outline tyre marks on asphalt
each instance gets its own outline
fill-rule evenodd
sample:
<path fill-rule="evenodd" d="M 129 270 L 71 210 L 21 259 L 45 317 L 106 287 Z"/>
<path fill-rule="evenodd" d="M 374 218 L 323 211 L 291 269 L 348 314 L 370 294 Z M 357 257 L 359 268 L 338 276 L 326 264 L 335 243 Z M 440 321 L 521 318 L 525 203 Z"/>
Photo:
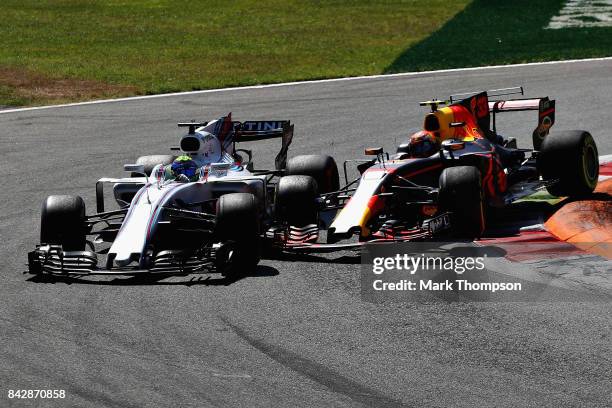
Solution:
<path fill-rule="evenodd" d="M 374 389 L 350 379 L 332 370 L 321 364 L 308 359 L 296 353 L 276 345 L 267 343 L 250 335 L 243 329 L 233 324 L 226 319 L 221 319 L 243 340 L 256 349 L 280 364 L 322 385 L 335 393 L 342 394 L 348 397 L 355 402 L 367 407 L 392 408 L 406 408 L 410 406 L 397 399 L 394 399 L 382 394 Z"/>

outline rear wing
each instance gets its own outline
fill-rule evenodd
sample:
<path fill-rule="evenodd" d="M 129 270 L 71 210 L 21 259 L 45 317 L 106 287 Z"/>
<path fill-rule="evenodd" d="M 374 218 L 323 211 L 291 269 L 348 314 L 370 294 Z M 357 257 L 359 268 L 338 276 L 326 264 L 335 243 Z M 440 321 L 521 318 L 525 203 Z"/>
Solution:
<path fill-rule="evenodd" d="M 489 101 L 494 100 L 502 96 L 517 95 L 524 95 L 524 89 L 522 86 L 520 87 L 501 88 L 499 89 L 487 90 L 486 93 Z M 483 91 L 479 90 L 477 91 L 469 92 L 450 95 L 449 99 L 451 104 L 461 100 L 465 99 L 468 97 L 481 93 Z"/>
<path fill-rule="evenodd" d="M 275 159 L 275 168 L 278 170 L 284 169 L 286 165 L 287 155 L 288 149 L 292 141 L 294 129 L 294 125 L 287 120 L 249 121 L 242 122 L 236 121 L 231 121 L 230 115 L 219 122 L 218 131 L 217 135 L 226 149 L 234 150 L 235 143 L 264 140 L 274 138 L 281 138 L 281 148 Z M 180 127 L 188 127 L 188 134 L 194 134 L 196 130 L 209 124 L 212 126 L 212 122 L 184 122 L 177 125 Z"/>
<path fill-rule="evenodd" d="M 514 99 L 503 101 L 489 101 L 489 109 L 492 114 L 493 130 L 496 131 L 495 114 L 501 112 L 513 112 L 534 110 L 538 110 L 538 124 L 532 134 L 533 146 L 535 150 L 539 150 L 544 137 L 546 137 L 555 121 L 555 100 L 551 100 L 546 96 L 541 98 L 523 99 Z"/>
<path fill-rule="evenodd" d="M 248 121 L 242 122 L 234 121 L 233 126 L 235 134 L 234 141 L 237 142 L 242 142 L 262 140 L 279 137 L 282 137 L 285 132 L 294 126 L 288 121 Z"/>
<path fill-rule="evenodd" d="M 486 95 L 488 110 L 491 116 L 492 126 L 493 133 L 497 134 L 496 125 L 496 114 L 503 112 L 513 112 L 535 110 L 539 111 L 538 118 L 538 124 L 532 135 L 534 149 L 539 150 L 542 142 L 548 133 L 555 121 L 555 100 L 552 100 L 547 97 L 535 98 L 500 99 L 500 97 L 515 95 L 524 95 L 524 87 L 512 87 L 499 89 L 489 90 L 485 92 L 471 92 L 452 95 L 449 97 L 451 103 L 457 102 L 461 103 L 476 96 Z"/>

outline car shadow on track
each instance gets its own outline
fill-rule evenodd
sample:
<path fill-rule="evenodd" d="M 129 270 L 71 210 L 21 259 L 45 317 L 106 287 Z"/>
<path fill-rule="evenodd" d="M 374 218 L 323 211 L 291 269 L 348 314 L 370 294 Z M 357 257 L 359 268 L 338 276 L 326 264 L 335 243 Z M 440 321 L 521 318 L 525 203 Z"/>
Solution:
<path fill-rule="evenodd" d="M 148 285 L 171 286 L 175 286 L 179 285 L 186 286 L 202 285 L 209 286 L 228 286 L 241 280 L 247 278 L 271 277 L 279 275 L 279 271 L 273 267 L 265 265 L 258 265 L 255 270 L 236 277 L 224 277 L 219 274 L 214 273 L 208 274 L 196 274 L 185 276 L 176 276 L 165 274 L 154 274 L 126 277 L 111 277 L 111 279 L 104 279 L 98 276 L 80 277 L 69 277 L 45 275 L 37 275 L 27 279 L 28 282 L 53 284 L 56 283 L 90 285 L 127 286 L 144 286 Z"/>
<path fill-rule="evenodd" d="M 331 264 L 360 265 L 361 261 L 361 253 L 356 253 L 347 255 L 343 255 L 334 257 L 330 256 L 324 256 L 320 254 L 294 253 L 269 253 L 265 255 L 265 259 L 288 262 L 324 263 Z"/>
<path fill-rule="evenodd" d="M 532 201 L 525 201 L 512 204 L 510 206 L 502 208 L 489 208 L 487 216 L 487 229 L 483 237 L 489 238 L 494 237 L 507 237 L 520 235 L 522 229 L 527 227 L 539 225 L 546 221 L 556 210 L 562 206 L 562 203 L 552 204 L 548 202 Z"/>
<path fill-rule="evenodd" d="M 487 216 L 488 222 L 487 231 L 485 231 L 485 238 L 492 238 L 518 236 L 525 228 L 534 227 L 541 227 L 548 219 L 565 206 L 574 202 L 584 201 L 605 203 L 610 202 L 612 197 L 608 193 L 602 192 L 595 192 L 587 196 L 575 198 L 566 198 L 556 199 L 551 197 L 552 201 L 542 200 L 529 200 L 516 202 L 507 207 L 496 209 L 489 209 Z"/>

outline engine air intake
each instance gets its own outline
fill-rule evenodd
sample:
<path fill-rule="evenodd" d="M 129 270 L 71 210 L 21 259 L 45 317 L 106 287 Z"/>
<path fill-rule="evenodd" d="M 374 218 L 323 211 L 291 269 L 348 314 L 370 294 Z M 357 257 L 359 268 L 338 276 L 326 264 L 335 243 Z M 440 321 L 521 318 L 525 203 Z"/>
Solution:
<path fill-rule="evenodd" d="M 187 152 L 195 152 L 199 151 L 200 147 L 200 141 L 195 137 L 191 136 L 187 136 L 182 139 L 180 143 L 180 147 L 182 151 Z"/>

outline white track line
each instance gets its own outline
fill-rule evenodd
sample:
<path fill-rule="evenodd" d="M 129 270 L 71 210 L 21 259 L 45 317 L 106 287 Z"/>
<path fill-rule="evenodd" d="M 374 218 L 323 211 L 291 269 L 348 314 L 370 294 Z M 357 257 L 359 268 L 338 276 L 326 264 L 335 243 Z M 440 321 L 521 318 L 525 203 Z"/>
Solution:
<path fill-rule="evenodd" d="M 337 78 L 269 84 L 202 90 L 139 96 L 112 99 L 96 100 L 82 102 L 43 106 L 0 110 L 0 114 L 37 110 L 68 107 L 95 104 L 99 104 L 120 102 L 186 95 L 194 95 L 211 93 L 280 87 L 323 83 L 343 81 L 364 80 L 386 78 L 404 77 L 437 74 L 483 70 L 532 66 L 558 64 L 562 64 L 603 61 L 612 61 L 612 57 L 603 57 L 599 58 L 575 59 L 569 60 L 553 61 L 487 66 L 449 69 L 429 71 L 410 72 L 393 74 L 386 74 Z"/>

